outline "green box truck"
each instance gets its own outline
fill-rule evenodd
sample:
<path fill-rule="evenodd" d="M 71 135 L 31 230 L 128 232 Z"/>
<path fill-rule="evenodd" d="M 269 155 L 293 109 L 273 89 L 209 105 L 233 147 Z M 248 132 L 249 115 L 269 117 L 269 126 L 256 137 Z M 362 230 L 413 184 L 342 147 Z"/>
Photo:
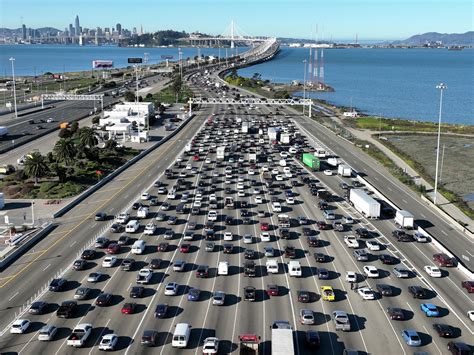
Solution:
<path fill-rule="evenodd" d="M 320 162 L 319 158 L 315 157 L 312 153 L 303 153 L 302 157 L 302 161 L 305 165 L 314 170 L 320 170 Z"/>

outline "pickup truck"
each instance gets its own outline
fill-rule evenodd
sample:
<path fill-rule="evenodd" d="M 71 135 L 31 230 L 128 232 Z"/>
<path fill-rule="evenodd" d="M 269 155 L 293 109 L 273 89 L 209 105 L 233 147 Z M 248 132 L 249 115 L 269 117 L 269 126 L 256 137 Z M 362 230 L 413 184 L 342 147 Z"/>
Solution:
<path fill-rule="evenodd" d="M 152 277 L 153 273 L 153 271 L 149 269 L 141 269 L 138 273 L 136 279 L 137 283 L 140 283 L 145 284 L 149 283 Z"/>
<path fill-rule="evenodd" d="M 79 324 L 74 328 L 72 332 L 67 339 L 67 345 L 70 346 L 76 347 L 80 347 L 84 346 L 92 331 L 92 325 L 90 324 Z"/>
<path fill-rule="evenodd" d="M 350 321 L 347 313 L 343 311 L 337 311 L 337 310 L 332 313 L 332 318 L 335 326 L 335 330 L 350 331 L 351 329 Z"/>
<path fill-rule="evenodd" d="M 345 236 L 344 237 L 344 243 L 350 248 L 357 248 L 359 247 L 359 243 L 355 236 L 349 235 Z"/>

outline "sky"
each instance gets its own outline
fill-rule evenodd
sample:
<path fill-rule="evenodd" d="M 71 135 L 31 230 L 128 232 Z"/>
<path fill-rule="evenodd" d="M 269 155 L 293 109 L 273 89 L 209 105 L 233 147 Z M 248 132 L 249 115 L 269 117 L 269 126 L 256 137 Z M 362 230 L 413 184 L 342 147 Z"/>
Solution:
<path fill-rule="evenodd" d="M 50 26 L 62 30 L 79 15 L 81 26 L 89 28 L 102 27 L 115 27 L 116 23 L 121 23 L 123 28 L 143 27 L 146 32 L 168 29 L 183 30 L 187 32 L 198 31 L 215 35 L 228 33 L 231 21 L 235 22 L 240 33 L 246 35 L 302 38 L 326 40 L 353 39 L 357 36 L 359 40 L 389 40 L 404 39 L 413 35 L 427 32 L 462 33 L 473 30 L 474 9 L 472 0 L 165 0 L 0 0 L 0 27 L 17 28 L 23 23 L 28 27 L 36 28 Z"/>

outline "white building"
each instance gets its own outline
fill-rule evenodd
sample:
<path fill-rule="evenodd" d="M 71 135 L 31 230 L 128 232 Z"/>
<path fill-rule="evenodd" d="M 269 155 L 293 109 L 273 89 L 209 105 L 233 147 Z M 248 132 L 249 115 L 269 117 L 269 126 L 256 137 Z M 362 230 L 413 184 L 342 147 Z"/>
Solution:
<path fill-rule="evenodd" d="M 100 124 L 101 126 L 136 122 L 137 126 L 144 126 L 148 124 L 150 116 L 155 115 L 154 104 L 150 102 L 141 102 L 137 103 L 133 102 L 124 102 L 124 103 L 115 105 L 112 110 L 108 110 L 104 112 L 103 118 L 100 119 Z"/>

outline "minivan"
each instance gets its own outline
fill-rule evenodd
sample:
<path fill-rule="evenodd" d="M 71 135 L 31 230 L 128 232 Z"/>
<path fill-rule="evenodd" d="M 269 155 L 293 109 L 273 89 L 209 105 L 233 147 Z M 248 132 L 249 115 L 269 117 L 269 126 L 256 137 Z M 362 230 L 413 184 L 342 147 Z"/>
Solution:
<path fill-rule="evenodd" d="M 172 347 L 179 348 L 186 348 L 190 337 L 191 326 L 187 323 L 180 323 L 176 324 L 175 329 L 172 340 Z"/>
<path fill-rule="evenodd" d="M 146 245 L 145 241 L 141 240 L 136 240 L 132 246 L 131 251 L 134 254 L 141 254 L 144 252 Z"/>
<path fill-rule="evenodd" d="M 266 261 L 266 265 L 267 273 L 277 274 L 279 270 L 278 269 L 278 264 L 277 260 L 273 259 Z"/>
<path fill-rule="evenodd" d="M 300 262 L 296 260 L 290 260 L 288 264 L 288 268 L 290 276 L 299 277 L 303 276 L 302 275 L 302 272 Z"/>
<path fill-rule="evenodd" d="M 218 265 L 218 275 L 228 275 L 228 267 L 229 265 L 227 261 L 220 261 Z"/>

